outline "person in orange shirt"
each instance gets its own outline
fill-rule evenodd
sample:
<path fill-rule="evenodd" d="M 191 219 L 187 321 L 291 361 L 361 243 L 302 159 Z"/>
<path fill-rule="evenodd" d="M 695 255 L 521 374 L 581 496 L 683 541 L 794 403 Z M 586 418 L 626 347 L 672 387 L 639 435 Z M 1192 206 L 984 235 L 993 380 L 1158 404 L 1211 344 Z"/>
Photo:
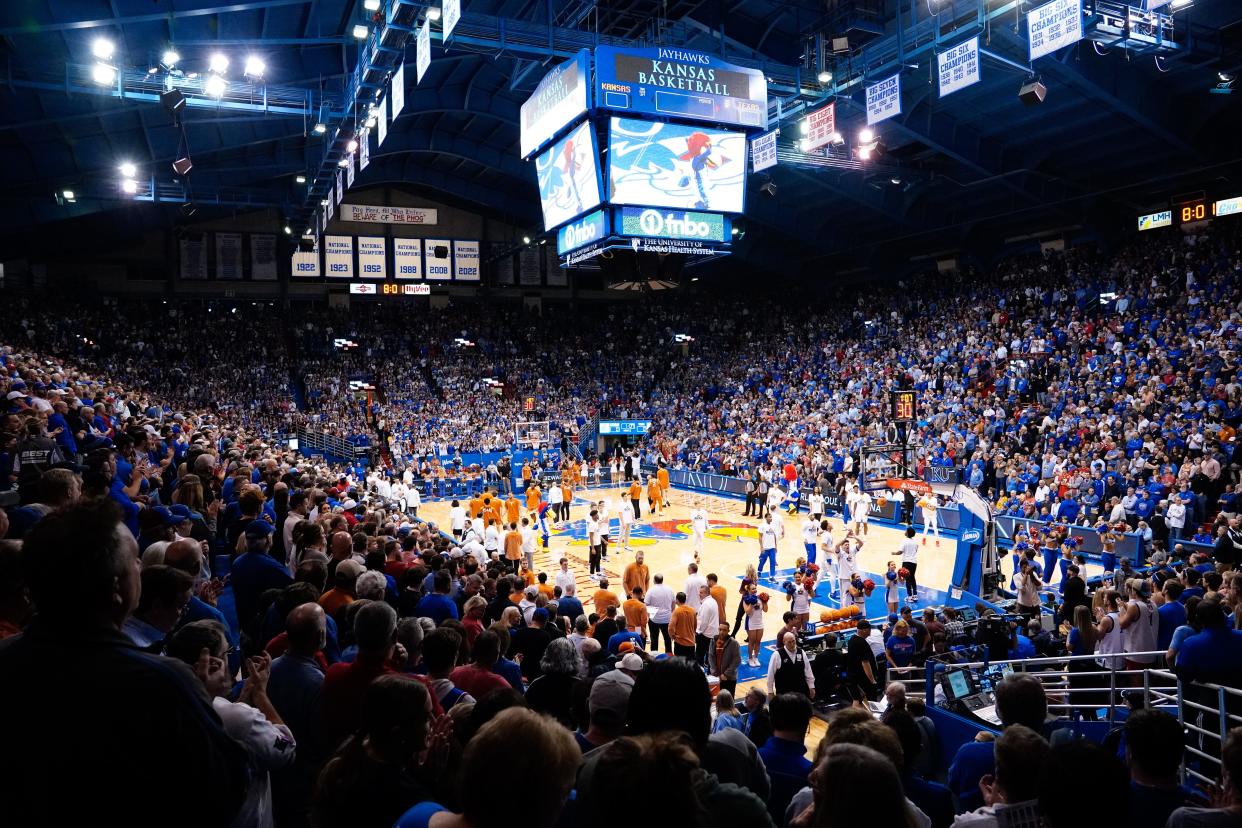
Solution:
<path fill-rule="evenodd" d="M 514 575 L 519 573 L 519 563 L 522 557 L 521 548 L 522 538 L 515 522 L 509 524 L 508 532 L 504 535 L 503 546 L 506 564 L 511 570 Z"/>
<path fill-rule="evenodd" d="M 623 574 L 623 585 L 626 596 L 630 597 L 640 590 L 644 595 L 650 586 L 650 575 L 648 566 L 644 562 L 644 554 L 641 550 L 635 554 L 635 560 L 626 567 Z"/>
<path fill-rule="evenodd" d="M 521 478 L 523 482 L 523 489 L 529 488 L 533 474 L 529 462 L 523 462 L 521 469 Z"/>
<path fill-rule="evenodd" d="M 512 493 L 505 502 L 506 517 L 507 523 L 515 524 L 519 522 L 521 515 L 521 503 Z"/>
<path fill-rule="evenodd" d="M 538 591 L 550 600 L 555 597 L 554 586 L 548 583 L 548 577 L 546 572 L 540 572 L 536 577 Z"/>
<path fill-rule="evenodd" d="M 607 578 L 601 578 L 599 582 L 599 587 L 592 596 L 592 601 L 594 608 L 594 612 L 602 618 L 605 614 L 608 607 L 613 606 L 620 607 L 621 603 L 618 597 L 608 589 L 609 583 Z"/>
<path fill-rule="evenodd" d="M 469 500 L 468 509 L 471 520 L 477 517 L 481 514 L 483 507 L 483 501 L 481 497 L 476 496 Z"/>
<path fill-rule="evenodd" d="M 719 609 L 719 618 L 726 619 L 725 610 L 725 605 L 727 594 L 726 589 L 718 583 L 718 576 L 714 573 L 710 573 L 706 576 L 709 589 L 710 595 L 716 602 Z"/>
<path fill-rule="evenodd" d="M 635 588 L 632 597 L 625 601 L 622 608 L 628 630 L 640 634 L 643 639 L 643 648 L 647 647 L 647 633 L 649 617 L 647 609 L 643 599 L 645 592 L 641 586 Z"/>
<path fill-rule="evenodd" d="M 357 579 L 364 571 L 363 566 L 350 558 L 339 562 L 335 571 L 333 587 L 322 594 L 318 600 L 326 615 L 334 617 L 342 607 L 356 600 L 355 588 Z"/>
<path fill-rule="evenodd" d="M 687 658 L 693 661 L 695 657 L 695 652 L 697 617 L 695 610 L 686 604 L 687 599 L 685 592 L 678 592 L 676 596 L 676 604 L 671 615 L 669 629 L 674 645 L 673 649 L 674 655 Z"/>
<path fill-rule="evenodd" d="M 636 521 L 641 519 L 640 502 L 642 491 L 641 483 L 636 479 L 631 482 L 629 489 L 629 496 L 633 511 L 634 517 Z"/>
<path fill-rule="evenodd" d="M 561 486 L 563 499 L 562 510 L 563 522 L 571 522 L 570 509 L 573 497 L 573 486 L 567 481 L 563 481 Z"/>
<path fill-rule="evenodd" d="M 532 483 L 526 487 L 525 491 L 527 510 L 533 512 L 537 510 L 541 496 L 541 492 L 538 485 Z"/>
<path fill-rule="evenodd" d="M 666 467 L 660 467 L 657 471 L 657 479 L 660 486 L 663 497 L 663 506 L 667 508 L 669 504 L 667 500 L 668 492 L 670 488 L 669 473 Z"/>
<path fill-rule="evenodd" d="M 648 491 L 649 515 L 657 515 L 662 512 L 663 494 L 658 481 L 655 477 L 648 477 Z"/>

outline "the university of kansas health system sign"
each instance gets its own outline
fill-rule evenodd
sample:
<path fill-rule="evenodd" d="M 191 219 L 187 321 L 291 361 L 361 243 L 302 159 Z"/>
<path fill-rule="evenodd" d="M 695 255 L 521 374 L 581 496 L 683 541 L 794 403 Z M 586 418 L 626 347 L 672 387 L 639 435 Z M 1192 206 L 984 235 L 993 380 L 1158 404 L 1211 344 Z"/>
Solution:
<path fill-rule="evenodd" d="M 636 207 L 622 207 L 617 209 L 616 227 L 619 235 L 725 243 L 729 240 L 730 228 L 728 220 L 720 214 L 658 208 Z"/>
<path fill-rule="evenodd" d="M 607 109 L 766 129 L 768 122 L 766 78 L 760 71 L 727 63 L 711 55 L 678 48 L 625 48 L 601 46 L 596 48 L 596 106 Z"/>

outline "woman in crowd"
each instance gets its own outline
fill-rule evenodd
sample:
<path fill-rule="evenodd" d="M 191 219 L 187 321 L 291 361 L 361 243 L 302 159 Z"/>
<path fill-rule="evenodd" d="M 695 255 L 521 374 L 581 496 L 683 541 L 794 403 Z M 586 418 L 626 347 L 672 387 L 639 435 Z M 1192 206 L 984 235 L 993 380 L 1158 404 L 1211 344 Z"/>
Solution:
<path fill-rule="evenodd" d="M 549 643 L 540 661 L 541 674 L 528 686 L 525 699 L 532 710 L 550 716 L 571 730 L 575 730 L 577 726 L 573 709 L 574 700 L 579 691 L 583 680 L 579 678 L 581 663 L 581 657 L 576 646 L 566 638 L 556 638 Z"/>

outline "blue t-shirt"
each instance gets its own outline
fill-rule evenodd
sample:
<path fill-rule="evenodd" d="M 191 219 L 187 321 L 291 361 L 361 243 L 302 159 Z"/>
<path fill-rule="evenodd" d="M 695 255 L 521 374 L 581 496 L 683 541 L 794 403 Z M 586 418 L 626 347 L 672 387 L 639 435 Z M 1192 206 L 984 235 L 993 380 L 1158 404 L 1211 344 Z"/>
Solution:
<path fill-rule="evenodd" d="M 1187 678 L 1227 684 L 1242 670 L 1242 632 L 1222 627 L 1215 629 L 1209 629 L 1186 639 L 1177 653 L 1176 666 L 1180 674 L 1184 672 Z"/>
<path fill-rule="evenodd" d="M 438 627 L 447 619 L 459 619 L 458 611 L 456 605 L 448 595 L 436 593 L 431 593 L 424 596 L 415 607 L 415 614 L 419 617 L 431 618 Z"/>
<path fill-rule="evenodd" d="M 618 652 L 621 645 L 627 641 L 631 642 L 637 647 L 642 646 L 642 636 L 635 632 L 631 632 L 627 630 L 623 630 L 611 636 L 608 640 L 608 652 L 614 654 Z"/>
<path fill-rule="evenodd" d="M 886 645 L 886 650 L 896 667 L 905 667 L 909 666 L 914 656 L 916 648 L 915 640 L 909 636 L 889 636 Z"/>
<path fill-rule="evenodd" d="M 423 802 L 409 809 L 398 819 L 392 828 L 428 828 L 431 818 L 436 814 L 447 810 L 435 802 Z"/>
<path fill-rule="evenodd" d="M 979 782 L 985 775 L 993 773 L 995 768 L 994 741 L 976 742 L 972 741 L 962 745 L 951 763 L 948 776 L 948 786 L 958 798 L 959 808 L 962 812 L 975 810 L 983 805 L 982 796 L 979 790 Z"/>
<path fill-rule="evenodd" d="M 1158 631 L 1156 648 L 1160 650 L 1167 650 L 1172 642 L 1175 629 L 1186 623 L 1186 611 L 1184 605 L 1177 601 L 1169 601 L 1158 608 Z"/>

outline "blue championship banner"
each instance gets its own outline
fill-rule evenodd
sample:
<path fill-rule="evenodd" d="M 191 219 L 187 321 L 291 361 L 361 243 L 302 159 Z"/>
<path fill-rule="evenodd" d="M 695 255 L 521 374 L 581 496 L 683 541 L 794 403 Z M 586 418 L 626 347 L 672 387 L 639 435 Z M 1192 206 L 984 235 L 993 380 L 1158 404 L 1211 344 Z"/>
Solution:
<path fill-rule="evenodd" d="M 712 55 L 678 48 L 624 48 L 601 46 L 596 49 L 596 106 L 607 109 L 766 129 L 768 122 L 766 77 L 760 71 L 727 63 Z"/>

